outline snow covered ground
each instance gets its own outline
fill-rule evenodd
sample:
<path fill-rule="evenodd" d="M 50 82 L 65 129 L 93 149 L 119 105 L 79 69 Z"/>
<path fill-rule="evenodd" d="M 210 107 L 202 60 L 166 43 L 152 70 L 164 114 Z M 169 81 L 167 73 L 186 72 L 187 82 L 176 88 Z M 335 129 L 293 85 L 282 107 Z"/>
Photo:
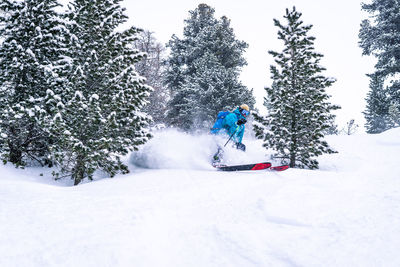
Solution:
<path fill-rule="evenodd" d="M 103 179 L 73 187 L 67 186 L 69 182 L 56 182 L 49 179 L 49 171 L 38 169 L 17 170 L 9 165 L 0 167 L 0 266 L 187 266 L 400 266 L 400 127 L 378 135 L 328 136 L 328 143 L 341 153 L 319 157 L 321 170 L 316 171 L 293 169 L 278 173 L 262 171 L 233 173 L 218 172 L 209 167 L 209 157 L 214 151 L 214 142 L 205 136 L 194 137 L 172 131 L 160 133 L 139 152 L 130 157 L 132 173 L 111 179 Z M 247 140 L 248 153 L 243 153 L 228 149 L 225 158 L 231 163 L 243 163 L 267 159 L 259 141 Z"/>

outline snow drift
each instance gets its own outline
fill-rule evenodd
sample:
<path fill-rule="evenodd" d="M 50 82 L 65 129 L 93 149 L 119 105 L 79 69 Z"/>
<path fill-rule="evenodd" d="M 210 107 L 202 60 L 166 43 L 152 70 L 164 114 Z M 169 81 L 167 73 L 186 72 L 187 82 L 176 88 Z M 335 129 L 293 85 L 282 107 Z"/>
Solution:
<path fill-rule="evenodd" d="M 218 146 L 224 147 L 224 161 L 227 164 L 235 164 L 261 162 L 271 159 L 265 149 L 261 148 L 261 141 L 255 140 L 250 140 L 243 139 L 243 143 L 247 145 L 246 152 L 239 151 L 233 147 L 234 143 L 233 141 L 226 143 L 229 138 L 225 135 L 219 135 L 217 136 L 208 134 L 198 135 L 192 135 L 173 129 L 169 129 L 154 133 L 155 137 L 148 142 L 137 152 L 131 153 L 130 162 L 138 167 L 154 169 L 187 169 L 208 170 L 213 169 L 210 165 L 212 157 L 216 152 Z"/>
<path fill-rule="evenodd" d="M 376 135 L 329 136 L 327 141 L 340 153 L 319 157 L 321 169 L 312 171 L 293 169 L 278 173 L 262 171 L 229 173 L 210 170 L 207 162 L 213 151 L 213 141 L 206 136 L 195 137 L 172 131 L 160 134 L 140 152 L 131 158 L 131 163 L 141 159 L 143 165 L 153 162 L 157 169 L 145 169 L 131 165 L 132 173 L 73 187 L 66 187 L 50 180 L 50 176 L 39 177 L 40 169 L 16 170 L 9 166 L 0 166 L 0 267 L 25 266 L 206 266 L 372 266 L 400 266 L 400 172 L 398 168 L 400 149 L 400 128 Z M 246 160 L 269 156 L 260 147 L 259 141 L 245 140 L 249 153 Z M 253 146 L 258 149 L 256 155 L 252 155 Z"/>

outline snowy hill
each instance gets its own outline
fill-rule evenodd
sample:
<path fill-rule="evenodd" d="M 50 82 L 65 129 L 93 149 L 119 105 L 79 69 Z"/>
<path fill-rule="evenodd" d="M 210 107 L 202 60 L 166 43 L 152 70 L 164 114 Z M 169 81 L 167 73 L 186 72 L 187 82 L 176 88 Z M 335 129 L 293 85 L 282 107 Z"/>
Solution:
<path fill-rule="evenodd" d="M 400 149 L 400 128 L 376 135 L 329 136 L 328 143 L 341 153 L 319 157 L 321 169 L 316 171 L 293 169 L 278 173 L 264 171 L 232 173 L 218 172 L 209 167 L 208 160 L 214 149 L 214 143 L 206 136 L 194 137 L 175 132 L 160 133 L 139 152 L 130 157 L 132 173 L 111 179 L 104 179 L 68 188 L 64 182 L 51 181 L 47 172 L 40 178 L 41 169 L 17 170 L 8 165 L 0 167 L 0 266 L 240 266 L 400 266 L 400 172 L 398 168 Z M 232 163 L 266 159 L 259 141 L 246 141 L 248 153 L 227 150 L 226 160 Z"/>

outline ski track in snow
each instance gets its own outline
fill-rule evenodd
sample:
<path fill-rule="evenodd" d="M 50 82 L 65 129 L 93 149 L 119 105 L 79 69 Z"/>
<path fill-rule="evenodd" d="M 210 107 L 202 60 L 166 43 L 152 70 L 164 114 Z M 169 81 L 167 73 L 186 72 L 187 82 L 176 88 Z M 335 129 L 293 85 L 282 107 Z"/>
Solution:
<path fill-rule="evenodd" d="M 110 179 L 101 179 L 70 188 L 70 181 L 50 181 L 50 171 L 37 168 L 17 170 L 8 165 L 0 167 L 0 266 L 235 266 L 400 266 L 400 173 L 398 169 L 400 149 L 400 128 L 377 135 L 328 136 L 326 141 L 340 153 L 319 156 L 320 170 L 289 169 L 283 172 L 218 172 L 209 166 L 209 159 L 215 151 L 216 141 L 208 136 L 190 136 L 174 131 L 161 132 L 139 152 L 126 158 L 133 173 Z M 233 164 L 268 160 L 267 151 L 262 148 L 260 141 L 245 138 L 247 153 L 241 153 L 227 146 L 224 159 Z M 222 138 L 218 142 L 223 144 L 227 140 Z"/>

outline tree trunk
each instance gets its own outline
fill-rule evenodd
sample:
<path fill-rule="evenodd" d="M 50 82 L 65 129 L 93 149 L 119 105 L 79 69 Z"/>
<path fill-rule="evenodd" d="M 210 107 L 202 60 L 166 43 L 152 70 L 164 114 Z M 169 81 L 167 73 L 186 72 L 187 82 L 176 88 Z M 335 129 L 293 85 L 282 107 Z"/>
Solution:
<path fill-rule="evenodd" d="M 19 150 L 19 147 L 14 145 L 9 142 L 9 146 L 10 150 L 9 157 L 10 162 L 17 166 L 23 165 L 22 164 L 22 152 L 20 148 Z"/>
<path fill-rule="evenodd" d="M 292 133 L 291 136 L 291 140 L 292 144 L 289 149 L 291 150 L 289 151 L 290 157 L 290 161 L 289 166 L 294 169 L 296 160 L 297 142 L 297 128 L 296 130 L 297 123 L 296 114 L 293 110 L 291 117 L 291 129 Z"/>
<path fill-rule="evenodd" d="M 296 158 L 296 154 L 294 153 L 290 153 L 290 161 L 289 166 L 290 168 L 294 168 L 295 166 Z"/>
<path fill-rule="evenodd" d="M 72 177 L 74 180 L 74 186 L 78 185 L 84 178 L 85 171 L 84 156 L 82 155 L 78 155 L 76 164 L 73 171 Z"/>

